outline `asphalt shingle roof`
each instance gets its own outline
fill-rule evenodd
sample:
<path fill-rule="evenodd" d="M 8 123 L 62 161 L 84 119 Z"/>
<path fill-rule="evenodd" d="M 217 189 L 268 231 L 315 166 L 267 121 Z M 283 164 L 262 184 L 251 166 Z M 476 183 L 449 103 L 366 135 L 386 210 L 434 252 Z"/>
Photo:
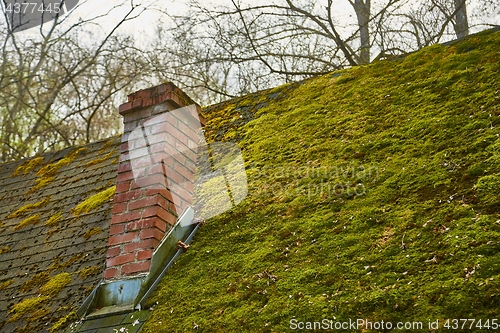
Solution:
<path fill-rule="evenodd" d="M 94 195 L 104 192 L 115 193 L 110 189 L 115 183 L 119 153 L 120 136 L 80 147 L 74 147 L 28 159 L 0 164 L 0 332 L 46 332 L 57 331 L 68 315 L 68 323 L 75 320 L 74 313 L 100 281 L 106 260 L 106 249 L 112 205 L 112 195 L 104 198 Z M 85 201 L 87 205 L 74 209 Z M 97 197 L 102 201 L 91 201 Z"/>

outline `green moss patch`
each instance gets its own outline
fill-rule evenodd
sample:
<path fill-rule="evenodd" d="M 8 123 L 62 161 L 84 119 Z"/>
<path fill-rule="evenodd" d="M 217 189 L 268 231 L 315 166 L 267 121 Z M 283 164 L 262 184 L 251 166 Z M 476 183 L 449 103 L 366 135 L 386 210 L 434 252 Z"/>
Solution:
<path fill-rule="evenodd" d="M 45 157 L 37 157 L 30 160 L 29 160 L 17 167 L 13 174 L 13 176 L 18 176 L 22 174 L 26 176 L 27 175 L 31 172 L 37 167 L 43 164 L 44 158 Z"/>
<path fill-rule="evenodd" d="M 59 224 L 59 223 L 62 219 L 62 213 L 58 212 L 51 216 L 44 224 L 44 225 L 48 227 L 53 227 Z"/>
<path fill-rule="evenodd" d="M 59 332 L 70 324 L 78 319 L 78 317 L 75 311 L 71 311 L 67 316 L 62 317 L 51 327 L 50 332 Z"/>
<path fill-rule="evenodd" d="M 79 274 L 80 279 L 85 279 L 90 276 L 93 276 L 101 272 L 102 271 L 102 267 L 96 266 L 88 266 L 90 267 L 86 267 L 78 271 L 78 276 Z"/>
<path fill-rule="evenodd" d="M 69 273 L 64 272 L 54 276 L 50 278 L 48 282 L 43 285 L 40 289 L 40 292 L 44 295 L 50 296 L 54 296 L 56 295 L 65 287 L 72 281 L 72 275 Z"/>
<path fill-rule="evenodd" d="M 21 207 L 14 212 L 7 216 L 7 218 L 14 218 L 23 216 L 30 212 L 30 211 L 41 208 L 48 204 L 50 201 L 51 196 L 49 196 L 36 203 L 33 203 L 27 204 Z"/>
<path fill-rule="evenodd" d="M 22 229 L 31 225 L 35 225 L 41 222 L 40 221 L 41 214 L 35 214 L 23 220 L 17 225 L 13 227 L 14 230 L 18 230 Z"/>
<path fill-rule="evenodd" d="M 111 152 L 110 152 L 104 156 L 100 158 L 97 158 L 93 160 L 86 163 L 85 166 L 87 168 L 91 166 L 96 165 L 108 160 L 108 159 L 117 154 L 113 151 Z"/>
<path fill-rule="evenodd" d="M 35 185 L 26 193 L 33 193 L 40 190 L 55 180 L 54 176 L 61 168 L 70 164 L 79 156 L 88 149 L 84 147 L 81 147 L 74 150 L 69 154 L 65 157 L 53 163 L 48 164 L 40 168 L 36 173 L 38 177 L 35 181 Z"/>
<path fill-rule="evenodd" d="M 3 254 L 9 251 L 10 251 L 10 247 L 8 246 L 4 246 L 0 247 L 0 254 Z"/>
<path fill-rule="evenodd" d="M 86 241 L 87 240 L 93 236 L 99 234 L 100 234 L 104 231 L 101 228 L 97 227 L 94 228 L 90 229 L 83 235 L 83 237 Z"/>
<path fill-rule="evenodd" d="M 151 299 L 151 304 L 158 302 L 142 330 L 147 332 L 191 331 L 195 322 L 198 329 L 213 332 L 285 332 L 290 330 L 290 320 L 312 321 L 324 318 L 347 321 L 351 318 L 364 318 L 375 321 L 427 321 L 431 318 L 494 318 L 500 316 L 500 217 L 498 183 L 500 172 L 500 93 L 498 87 L 500 32 L 488 32 L 459 42 L 452 47 L 436 46 L 424 49 L 400 61 L 384 61 L 331 74 L 244 97 L 205 110 L 209 141 L 225 140 L 235 142 L 241 147 L 246 167 L 249 191 L 244 201 L 229 211 L 207 221 L 200 229 L 188 251 L 178 259 Z"/>
<path fill-rule="evenodd" d="M 20 302 L 14 305 L 9 311 L 9 314 L 12 316 L 6 322 L 14 322 L 18 320 L 22 317 L 26 315 L 33 315 L 42 308 L 40 306 L 50 298 L 47 296 L 36 296 L 31 298 L 27 298 Z"/>
<path fill-rule="evenodd" d="M 10 279 L 12 280 L 8 280 L 0 282 L 0 290 L 6 289 L 8 287 L 15 282 L 13 281 L 15 280 Z"/>
<path fill-rule="evenodd" d="M 77 205 L 76 207 L 72 209 L 73 214 L 76 216 L 89 212 L 101 206 L 106 202 L 112 200 L 116 189 L 116 185 L 97 193 L 93 195 Z"/>

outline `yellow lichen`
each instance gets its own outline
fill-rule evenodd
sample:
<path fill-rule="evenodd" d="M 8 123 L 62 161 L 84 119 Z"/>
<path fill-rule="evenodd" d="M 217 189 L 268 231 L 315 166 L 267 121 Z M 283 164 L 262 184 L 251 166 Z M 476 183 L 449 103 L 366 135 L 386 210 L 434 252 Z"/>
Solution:
<path fill-rule="evenodd" d="M 40 292 L 44 295 L 50 296 L 54 296 L 58 294 L 62 289 L 72 281 L 72 277 L 70 273 L 63 272 L 50 278 L 50 280 L 40 288 Z"/>
<path fill-rule="evenodd" d="M 84 279 L 88 277 L 96 274 L 100 272 L 101 270 L 102 269 L 98 266 L 91 266 L 83 268 L 79 271 L 78 272 L 79 277 L 82 279 Z"/>
<path fill-rule="evenodd" d="M 63 270 L 72 265 L 77 261 L 80 260 L 85 257 L 85 253 L 79 253 L 72 257 L 67 261 L 65 262 L 61 262 L 61 260 L 57 258 L 53 259 L 53 262 L 50 267 L 46 270 L 50 271 L 59 270 Z"/>
<path fill-rule="evenodd" d="M 14 230 L 18 230 L 26 227 L 30 225 L 34 225 L 39 223 L 41 214 L 36 214 L 34 215 L 29 217 L 20 222 L 19 224 L 13 227 Z"/>
<path fill-rule="evenodd" d="M 4 246 L 0 248 L 0 254 L 2 254 L 7 252 L 11 249 L 10 248 L 9 246 Z"/>
<path fill-rule="evenodd" d="M 27 314 L 32 313 L 39 309 L 41 304 L 50 298 L 49 296 L 35 296 L 37 297 L 28 298 L 18 303 L 13 305 L 9 312 L 12 316 L 8 320 L 7 322 L 14 322 L 21 318 L 23 315 Z"/>
<path fill-rule="evenodd" d="M 70 154 L 54 163 L 48 164 L 38 170 L 36 174 L 39 178 L 35 180 L 36 185 L 29 190 L 28 193 L 32 193 L 39 190 L 45 186 L 53 181 L 54 179 L 53 175 L 60 169 L 65 166 L 73 162 L 75 158 L 88 148 L 82 147 L 75 150 Z"/>
<path fill-rule="evenodd" d="M 61 168 L 71 163 L 80 153 L 85 151 L 87 149 L 84 147 L 77 149 L 70 154 L 68 156 L 61 159 L 54 163 L 49 164 L 43 167 L 39 170 L 38 169 L 37 175 L 40 176 L 52 175 Z"/>
<path fill-rule="evenodd" d="M 50 217 L 44 224 L 45 226 L 50 227 L 57 225 L 61 220 L 62 218 L 62 213 L 58 212 Z"/>
<path fill-rule="evenodd" d="M 103 162 L 107 160 L 112 157 L 112 156 L 116 154 L 113 150 L 112 152 L 110 152 L 101 158 L 100 158 L 87 162 L 85 165 L 86 168 Z"/>
<path fill-rule="evenodd" d="M 55 178 L 51 176 L 47 176 L 49 177 L 41 177 L 36 179 L 35 182 L 35 186 L 32 187 L 28 192 L 28 193 L 32 193 L 35 192 L 49 184 L 53 182 Z"/>
<path fill-rule="evenodd" d="M 104 203 L 108 201 L 112 200 L 115 192 L 116 186 L 112 186 L 112 187 L 95 194 L 85 200 L 72 209 L 73 214 L 76 216 L 80 215 L 84 213 L 87 213 L 95 209 L 100 206 Z"/>
<path fill-rule="evenodd" d="M 50 332 L 58 332 L 65 328 L 69 323 L 77 320 L 78 319 L 77 315 L 75 311 L 71 311 L 67 316 L 62 317 L 50 328 Z"/>
<path fill-rule="evenodd" d="M 14 280 L 10 279 L 12 280 L 7 280 L 0 283 L 0 290 L 6 289 L 9 286 L 13 283 L 14 283 Z"/>
<path fill-rule="evenodd" d="M 94 235 L 96 235 L 101 233 L 104 231 L 101 228 L 97 227 L 94 228 L 90 229 L 83 235 L 83 237 L 86 241 L 87 240 Z"/>
<path fill-rule="evenodd" d="M 27 175 L 29 173 L 35 168 L 43 163 L 44 159 L 44 157 L 39 157 L 32 159 L 22 164 L 17 167 L 13 174 L 13 176 L 17 176 L 21 174 Z"/>
<path fill-rule="evenodd" d="M 30 313 L 29 317 L 25 320 L 28 322 L 35 322 L 49 314 L 51 312 L 50 308 L 46 307 L 42 307 Z"/>
<path fill-rule="evenodd" d="M 35 274 L 29 281 L 27 281 L 18 287 L 20 291 L 25 293 L 30 291 L 36 286 L 41 286 L 45 284 L 49 279 L 49 270 Z"/>
<path fill-rule="evenodd" d="M 7 218 L 13 218 L 22 216 L 35 209 L 37 209 L 46 205 L 50 200 L 51 196 L 47 197 L 41 201 L 33 204 L 27 204 L 23 206 L 18 209 L 13 213 L 7 216 Z"/>

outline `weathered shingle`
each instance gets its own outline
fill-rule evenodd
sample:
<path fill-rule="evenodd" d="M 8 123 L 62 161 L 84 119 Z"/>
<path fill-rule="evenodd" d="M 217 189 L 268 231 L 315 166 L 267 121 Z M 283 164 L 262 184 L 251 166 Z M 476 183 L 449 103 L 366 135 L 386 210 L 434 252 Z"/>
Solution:
<path fill-rule="evenodd" d="M 75 147 L 37 157 L 0 165 L 0 332 L 44 332 L 57 331 L 66 316 L 77 309 L 100 281 L 105 264 L 107 242 L 111 212 L 111 200 L 100 202 L 95 209 L 75 215 L 74 208 L 88 198 L 113 186 L 116 178 L 120 139 L 117 137 L 80 147 Z"/>

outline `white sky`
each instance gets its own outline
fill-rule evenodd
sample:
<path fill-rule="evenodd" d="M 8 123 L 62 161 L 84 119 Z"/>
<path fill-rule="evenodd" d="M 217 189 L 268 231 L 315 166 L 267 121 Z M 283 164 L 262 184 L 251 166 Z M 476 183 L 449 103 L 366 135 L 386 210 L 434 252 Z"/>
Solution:
<path fill-rule="evenodd" d="M 124 24 L 120 29 L 120 31 L 129 33 L 134 35 L 139 47 L 147 44 L 148 38 L 152 38 L 160 18 L 168 22 L 168 18 L 160 13 L 157 9 L 163 10 L 170 14 L 188 13 L 188 7 L 186 4 L 190 0 L 168 0 L 164 1 L 146 0 L 81 0 L 71 15 L 68 23 L 73 23 L 78 21 L 78 19 L 87 19 L 106 14 L 105 16 L 98 21 L 100 27 L 95 26 L 96 32 L 107 33 L 120 21 L 130 8 L 131 1 L 135 4 L 141 4 L 146 10 L 137 18 Z M 334 18 L 336 22 L 340 27 L 355 23 L 354 13 L 353 9 L 347 0 L 334 0 Z M 204 0 L 204 5 L 214 8 L 223 5 L 231 5 L 231 0 Z M 473 10 L 482 0 L 468 0 L 468 11 L 469 15 Z M 262 0 L 242 0 L 241 3 L 261 4 L 270 3 Z M 498 11 L 490 19 L 490 21 L 500 25 L 500 14 Z M 33 28 L 18 34 L 28 35 L 31 34 L 38 34 L 37 28 Z M 317 8 L 319 12 L 326 1 L 322 0 L 317 0 Z M 121 6 L 118 8 L 112 9 L 114 6 Z M 375 7 L 376 1 L 371 5 Z M 44 26 L 49 27 L 50 23 Z M 297 4 L 301 0 L 296 0 Z M 473 32 L 478 30 L 471 29 Z M 474 24 L 473 20 L 470 24 Z"/>

